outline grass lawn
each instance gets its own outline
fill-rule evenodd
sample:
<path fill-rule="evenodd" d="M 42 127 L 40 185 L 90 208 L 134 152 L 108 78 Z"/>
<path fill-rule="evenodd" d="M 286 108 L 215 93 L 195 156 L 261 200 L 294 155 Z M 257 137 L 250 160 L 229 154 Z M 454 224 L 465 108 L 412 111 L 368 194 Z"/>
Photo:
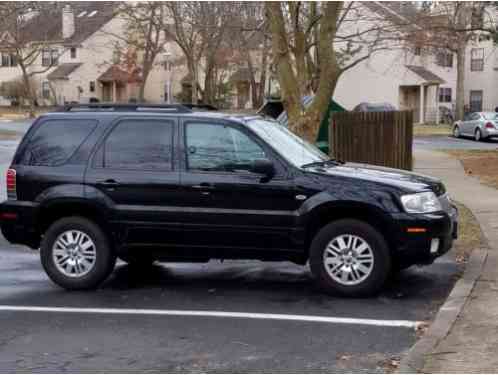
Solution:
<path fill-rule="evenodd" d="M 446 153 L 460 160 L 466 173 L 479 178 L 482 183 L 493 188 L 498 189 L 498 150 L 445 150 Z"/>
<path fill-rule="evenodd" d="M 0 130 L 0 140 L 8 140 L 17 139 L 21 137 L 23 135 L 19 133 L 14 131 L 8 130 Z"/>
<path fill-rule="evenodd" d="M 426 136 L 431 135 L 446 136 L 451 134 L 452 133 L 452 129 L 451 125 L 445 124 L 434 125 L 428 124 L 417 124 L 419 125 L 414 125 L 414 131 L 413 131 L 415 136 Z"/>
<path fill-rule="evenodd" d="M 453 245 L 456 255 L 456 261 L 459 263 L 465 262 L 468 258 L 473 250 L 477 248 L 487 247 L 488 246 L 477 220 L 469 209 L 460 203 L 456 202 L 459 212 L 459 233 L 458 238 Z"/>

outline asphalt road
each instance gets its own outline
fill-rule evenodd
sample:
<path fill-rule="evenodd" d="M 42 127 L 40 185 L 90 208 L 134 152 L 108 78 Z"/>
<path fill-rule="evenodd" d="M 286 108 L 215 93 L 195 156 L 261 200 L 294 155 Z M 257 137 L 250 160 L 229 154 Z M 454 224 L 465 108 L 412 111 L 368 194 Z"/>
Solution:
<path fill-rule="evenodd" d="M 434 150 L 441 149 L 455 149 L 468 150 L 472 149 L 493 150 L 498 149 L 498 138 L 489 139 L 483 142 L 477 142 L 469 138 L 455 138 L 451 136 L 418 136 L 414 138 L 413 145 L 414 149 L 420 148 L 421 149 L 430 149 Z"/>
<path fill-rule="evenodd" d="M 146 269 L 134 269 L 120 263 L 102 288 L 94 292 L 67 292 L 52 284 L 42 270 L 37 252 L 10 245 L 0 237 L 0 372 L 317 372 L 384 372 L 388 363 L 399 358 L 416 340 L 415 329 L 396 325 L 396 321 L 421 322 L 431 320 L 450 290 L 460 270 L 451 253 L 429 267 L 409 269 L 392 279 L 379 297 L 366 299 L 346 299 L 325 295 L 315 288 L 307 268 L 287 263 L 264 263 L 256 261 L 215 261 L 205 264 L 158 264 Z M 6 167 L 15 148 L 15 143 L 0 142 L 0 166 Z M 227 316 L 206 316 L 205 311 L 223 313 Z M 331 318 L 350 319 L 340 324 Z M 307 321 L 295 319 L 295 315 L 306 317 Z M 264 314 L 255 320 L 251 313 Z M 235 318 L 232 312 L 245 313 Z M 322 322 L 317 317 L 330 318 Z"/>

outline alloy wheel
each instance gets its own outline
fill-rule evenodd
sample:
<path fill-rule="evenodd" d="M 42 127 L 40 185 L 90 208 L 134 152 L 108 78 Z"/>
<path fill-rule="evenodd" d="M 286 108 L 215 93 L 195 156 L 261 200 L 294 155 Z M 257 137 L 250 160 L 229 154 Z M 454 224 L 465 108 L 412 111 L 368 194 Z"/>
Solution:
<path fill-rule="evenodd" d="M 358 236 L 349 234 L 342 234 L 331 240 L 324 251 L 323 260 L 328 275 L 335 281 L 343 285 L 356 285 L 362 283 L 371 273 L 374 267 L 374 254 L 369 244 L 362 238 Z"/>
<path fill-rule="evenodd" d="M 69 277 L 81 277 L 89 273 L 94 268 L 96 261 L 96 247 L 92 239 L 84 232 L 77 230 L 68 230 L 58 236 L 52 248 L 52 253 L 53 259 L 58 271 Z"/>

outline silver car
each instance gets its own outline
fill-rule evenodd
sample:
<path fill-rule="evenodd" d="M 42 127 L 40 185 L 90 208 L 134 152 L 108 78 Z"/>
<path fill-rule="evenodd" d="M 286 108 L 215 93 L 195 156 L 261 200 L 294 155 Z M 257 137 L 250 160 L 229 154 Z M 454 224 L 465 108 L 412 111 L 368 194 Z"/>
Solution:
<path fill-rule="evenodd" d="M 498 113 L 494 112 L 472 112 L 465 114 L 463 121 L 455 121 L 453 128 L 453 135 L 457 138 L 464 136 L 473 137 L 477 142 L 492 137 L 498 137 Z"/>

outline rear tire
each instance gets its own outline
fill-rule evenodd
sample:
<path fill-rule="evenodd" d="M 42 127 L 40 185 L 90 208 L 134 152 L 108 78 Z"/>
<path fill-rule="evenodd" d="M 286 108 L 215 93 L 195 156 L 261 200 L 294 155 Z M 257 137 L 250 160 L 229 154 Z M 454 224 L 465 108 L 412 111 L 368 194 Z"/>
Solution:
<path fill-rule="evenodd" d="M 390 275 L 391 265 L 391 256 L 387 245 L 383 237 L 377 230 L 367 223 L 353 219 L 343 219 L 331 223 L 322 228 L 315 237 L 312 242 L 310 250 L 310 268 L 319 286 L 326 292 L 351 297 L 372 296 L 379 292 Z"/>
<path fill-rule="evenodd" d="M 41 262 L 47 274 L 53 282 L 68 290 L 85 290 L 97 288 L 110 274 L 116 262 L 116 258 L 112 251 L 107 237 L 99 226 L 93 222 L 83 217 L 67 217 L 55 221 L 44 234 L 40 249 Z"/>
<path fill-rule="evenodd" d="M 455 125 L 453 129 L 453 136 L 456 138 L 460 138 L 461 134 L 460 135 L 460 130 L 458 125 Z"/>

